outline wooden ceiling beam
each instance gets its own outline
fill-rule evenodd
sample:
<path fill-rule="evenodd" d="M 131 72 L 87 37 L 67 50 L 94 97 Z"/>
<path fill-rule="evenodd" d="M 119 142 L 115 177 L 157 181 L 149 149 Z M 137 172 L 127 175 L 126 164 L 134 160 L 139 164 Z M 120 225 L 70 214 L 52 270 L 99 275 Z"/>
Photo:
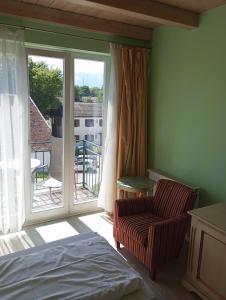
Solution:
<path fill-rule="evenodd" d="M 136 39 L 150 41 L 151 39 L 152 31 L 151 29 L 109 20 L 94 17 L 80 14 L 73 13 L 51 8 L 48 8 L 36 5 L 10 0 L 0 0 L 0 13 L 3 14 L 12 15 L 26 18 L 31 19 L 37 19 L 69 26 L 82 28 L 91 31 L 105 33 L 117 36 L 121 36 Z"/>
<path fill-rule="evenodd" d="M 121 0 L 117 1 L 113 0 L 76 0 L 76 3 L 89 7 L 94 8 L 101 8 L 101 9 L 118 13 L 123 14 L 128 17 L 133 17 L 139 19 L 145 20 L 162 25 L 174 25 L 185 28 L 194 28 L 198 27 L 199 19 L 199 15 L 196 13 L 191 11 L 157 2 L 149 0 Z"/>

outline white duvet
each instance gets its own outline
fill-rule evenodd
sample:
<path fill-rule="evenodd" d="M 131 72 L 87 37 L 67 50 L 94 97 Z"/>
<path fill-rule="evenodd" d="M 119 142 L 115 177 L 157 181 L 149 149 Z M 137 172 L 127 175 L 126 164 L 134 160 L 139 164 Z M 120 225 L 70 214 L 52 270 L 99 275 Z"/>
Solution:
<path fill-rule="evenodd" d="M 35 248 L 29 251 L 25 251 L 3 257 L 0 260 L 0 300 L 34 300 L 38 299 L 47 300 L 67 299 L 96 300 L 108 300 L 119 299 L 124 295 L 134 292 L 142 287 L 143 282 L 139 274 L 135 272 L 115 250 L 101 237 L 94 233 L 91 238 L 80 240 L 65 239 L 62 244 L 52 243 L 52 246 Z"/>

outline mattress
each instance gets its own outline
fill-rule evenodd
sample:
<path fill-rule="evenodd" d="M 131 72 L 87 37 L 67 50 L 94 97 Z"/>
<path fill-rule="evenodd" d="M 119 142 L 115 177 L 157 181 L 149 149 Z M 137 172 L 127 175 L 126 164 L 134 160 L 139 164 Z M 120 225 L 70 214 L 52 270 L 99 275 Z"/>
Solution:
<path fill-rule="evenodd" d="M 142 291 L 143 285 L 143 281 L 140 275 L 131 268 L 126 262 L 108 243 L 104 238 L 95 233 L 87 233 L 53 242 L 1 257 L 0 260 L 0 299 L 3 300 L 34 300 L 38 299 L 47 300 L 67 299 L 94 300 L 109 300 L 120 299 L 136 292 Z M 152 296 L 143 299 L 154 299 Z M 141 299 L 140 297 L 134 299 Z"/>

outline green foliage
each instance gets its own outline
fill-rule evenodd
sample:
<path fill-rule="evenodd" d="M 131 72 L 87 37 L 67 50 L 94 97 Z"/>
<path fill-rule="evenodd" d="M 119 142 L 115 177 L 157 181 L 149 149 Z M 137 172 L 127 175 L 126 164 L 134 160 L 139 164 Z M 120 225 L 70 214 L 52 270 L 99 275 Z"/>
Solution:
<path fill-rule="evenodd" d="M 103 87 L 100 88 L 98 87 L 89 88 L 88 86 L 77 86 L 77 85 L 74 87 L 75 91 L 75 101 L 78 102 L 102 102 L 103 100 Z"/>
<path fill-rule="evenodd" d="M 49 68 L 45 62 L 35 62 L 29 57 L 28 63 L 29 79 L 30 91 L 30 95 L 36 104 L 43 115 L 43 116 L 47 116 L 51 109 L 57 109 L 61 104 L 59 98 L 62 97 L 63 91 L 63 79 L 61 71 L 59 68 Z"/>
<path fill-rule="evenodd" d="M 43 172 L 39 171 L 41 172 L 36 172 L 36 178 L 40 178 L 44 179 L 48 177 L 48 172 Z"/>
<path fill-rule="evenodd" d="M 80 94 L 85 97 L 91 96 L 90 95 L 90 90 L 88 86 L 81 86 L 80 89 Z"/>

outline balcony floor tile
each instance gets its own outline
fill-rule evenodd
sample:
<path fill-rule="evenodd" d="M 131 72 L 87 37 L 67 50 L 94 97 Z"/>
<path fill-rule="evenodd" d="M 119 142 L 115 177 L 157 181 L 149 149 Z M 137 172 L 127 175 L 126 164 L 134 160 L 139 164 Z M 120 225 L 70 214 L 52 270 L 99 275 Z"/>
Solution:
<path fill-rule="evenodd" d="M 62 190 L 57 189 L 59 190 L 55 191 L 51 191 L 51 195 L 49 191 L 44 191 L 44 192 L 39 190 L 34 193 L 33 202 L 32 208 L 33 212 L 42 210 L 55 208 L 61 206 L 62 206 L 63 202 Z M 74 202 L 76 204 L 85 202 L 90 201 L 96 199 L 97 196 L 95 195 L 87 189 L 82 187 L 78 187 L 75 193 Z"/>

